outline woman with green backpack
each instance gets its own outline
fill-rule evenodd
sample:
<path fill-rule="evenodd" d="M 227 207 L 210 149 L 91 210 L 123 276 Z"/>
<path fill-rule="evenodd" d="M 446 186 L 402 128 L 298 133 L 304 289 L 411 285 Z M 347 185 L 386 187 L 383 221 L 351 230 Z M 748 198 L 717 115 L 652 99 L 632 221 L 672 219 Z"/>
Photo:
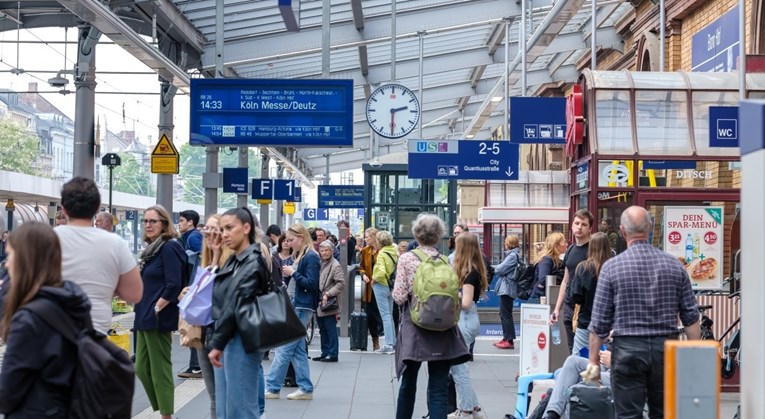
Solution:
<path fill-rule="evenodd" d="M 396 419 L 412 419 L 415 401 L 417 378 L 422 362 L 428 362 L 428 408 L 431 419 L 446 419 L 448 414 L 448 375 L 450 367 L 466 362 L 469 358 L 469 353 L 457 325 L 460 309 L 458 293 L 459 281 L 446 256 L 440 254 L 436 246 L 444 236 L 445 226 L 442 220 L 433 214 L 420 214 L 414 222 L 412 232 L 419 245 L 418 249 L 406 253 L 400 256 L 397 267 L 397 274 L 393 291 L 393 300 L 403 307 L 395 353 L 396 371 L 401 383 L 397 403 Z"/>

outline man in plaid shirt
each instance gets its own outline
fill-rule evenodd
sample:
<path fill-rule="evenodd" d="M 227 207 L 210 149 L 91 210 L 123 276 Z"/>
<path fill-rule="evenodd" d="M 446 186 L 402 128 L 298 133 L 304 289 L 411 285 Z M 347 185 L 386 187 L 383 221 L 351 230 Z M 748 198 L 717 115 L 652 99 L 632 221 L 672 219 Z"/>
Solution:
<path fill-rule="evenodd" d="M 664 341 L 677 337 L 677 320 L 679 315 L 688 339 L 700 339 L 700 328 L 698 307 L 687 272 L 675 257 L 653 247 L 647 242 L 652 225 L 649 213 L 643 207 L 631 206 L 622 213 L 620 228 L 629 248 L 619 255 L 606 261 L 601 270 L 597 287 L 590 326 L 590 360 L 587 372 L 593 379 L 599 378 L 599 349 L 604 338 L 613 330 L 613 337 L 611 381 L 617 418 L 642 418 L 644 406 L 647 401 L 650 419 L 663 418 L 664 354 Z"/>

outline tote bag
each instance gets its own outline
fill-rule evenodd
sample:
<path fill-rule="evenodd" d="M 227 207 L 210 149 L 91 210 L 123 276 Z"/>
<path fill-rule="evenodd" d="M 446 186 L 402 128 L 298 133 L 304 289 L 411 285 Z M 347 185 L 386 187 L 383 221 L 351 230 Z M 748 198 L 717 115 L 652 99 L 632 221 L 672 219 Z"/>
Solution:
<path fill-rule="evenodd" d="M 306 327 L 299 319 L 290 301 L 286 287 L 273 287 L 270 292 L 260 295 L 253 295 L 238 298 L 236 310 L 236 320 L 245 351 L 249 353 L 255 351 L 263 352 L 303 338 L 306 334 Z"/>
<path fill-rule="evenodd" d="M 198 269 L 195 276 L 195 279 L 189 290 L 178 305 L 181 317 L 190 324 L 196 326 L 205 326 L 212 323 L 212 302 L 213 286 L 215 275 L 210 269 Z"/>

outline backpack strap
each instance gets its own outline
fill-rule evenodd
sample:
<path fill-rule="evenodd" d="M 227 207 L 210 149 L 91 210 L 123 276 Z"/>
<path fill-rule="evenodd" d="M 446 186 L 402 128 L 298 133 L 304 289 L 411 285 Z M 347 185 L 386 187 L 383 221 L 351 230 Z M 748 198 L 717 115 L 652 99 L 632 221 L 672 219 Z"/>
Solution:
<path fill-rule="evenodd" d="M 68 340 L 76 345 L 77 343 L 77 337 L 80 333 L 71 316 L 55 304 L 43 298 L 36 298 L 20 308 L 31 312 L 39 317 L 52 328 L 57 331 Z"/>
<path fill-rule="evenodd" d="M 418 248 L 414 249 L 413 248 L 412 253 L 413 253 L 422 261 L 420 262 L 424 262 L 430 258 L 425 252 Z"/>

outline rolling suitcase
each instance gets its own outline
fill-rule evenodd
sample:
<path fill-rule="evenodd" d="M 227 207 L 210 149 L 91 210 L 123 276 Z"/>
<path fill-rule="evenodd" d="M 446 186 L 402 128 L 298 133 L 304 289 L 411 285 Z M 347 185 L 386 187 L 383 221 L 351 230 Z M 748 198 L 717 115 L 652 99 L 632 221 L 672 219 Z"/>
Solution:
<path fill-rule="evenodd" d="M 360 311 L 362 312 L 353 312 L 351 315 L 350 346 L 350 350 L 367 351 L 367 347 L 368 341 L 367 337 L 368 333 L 368 324 L 366 312 Z"/>
<path fill-rule="evenodd" d="M 567 413 L 566 417 L 570 419 L 581 419 L 600 418 L 605 419 L 614 418 L 614 408 L 611 388 L 603 386 L 599 387 L 583 384 L 577 384 L 569 388 L 566 407 Z"/>

